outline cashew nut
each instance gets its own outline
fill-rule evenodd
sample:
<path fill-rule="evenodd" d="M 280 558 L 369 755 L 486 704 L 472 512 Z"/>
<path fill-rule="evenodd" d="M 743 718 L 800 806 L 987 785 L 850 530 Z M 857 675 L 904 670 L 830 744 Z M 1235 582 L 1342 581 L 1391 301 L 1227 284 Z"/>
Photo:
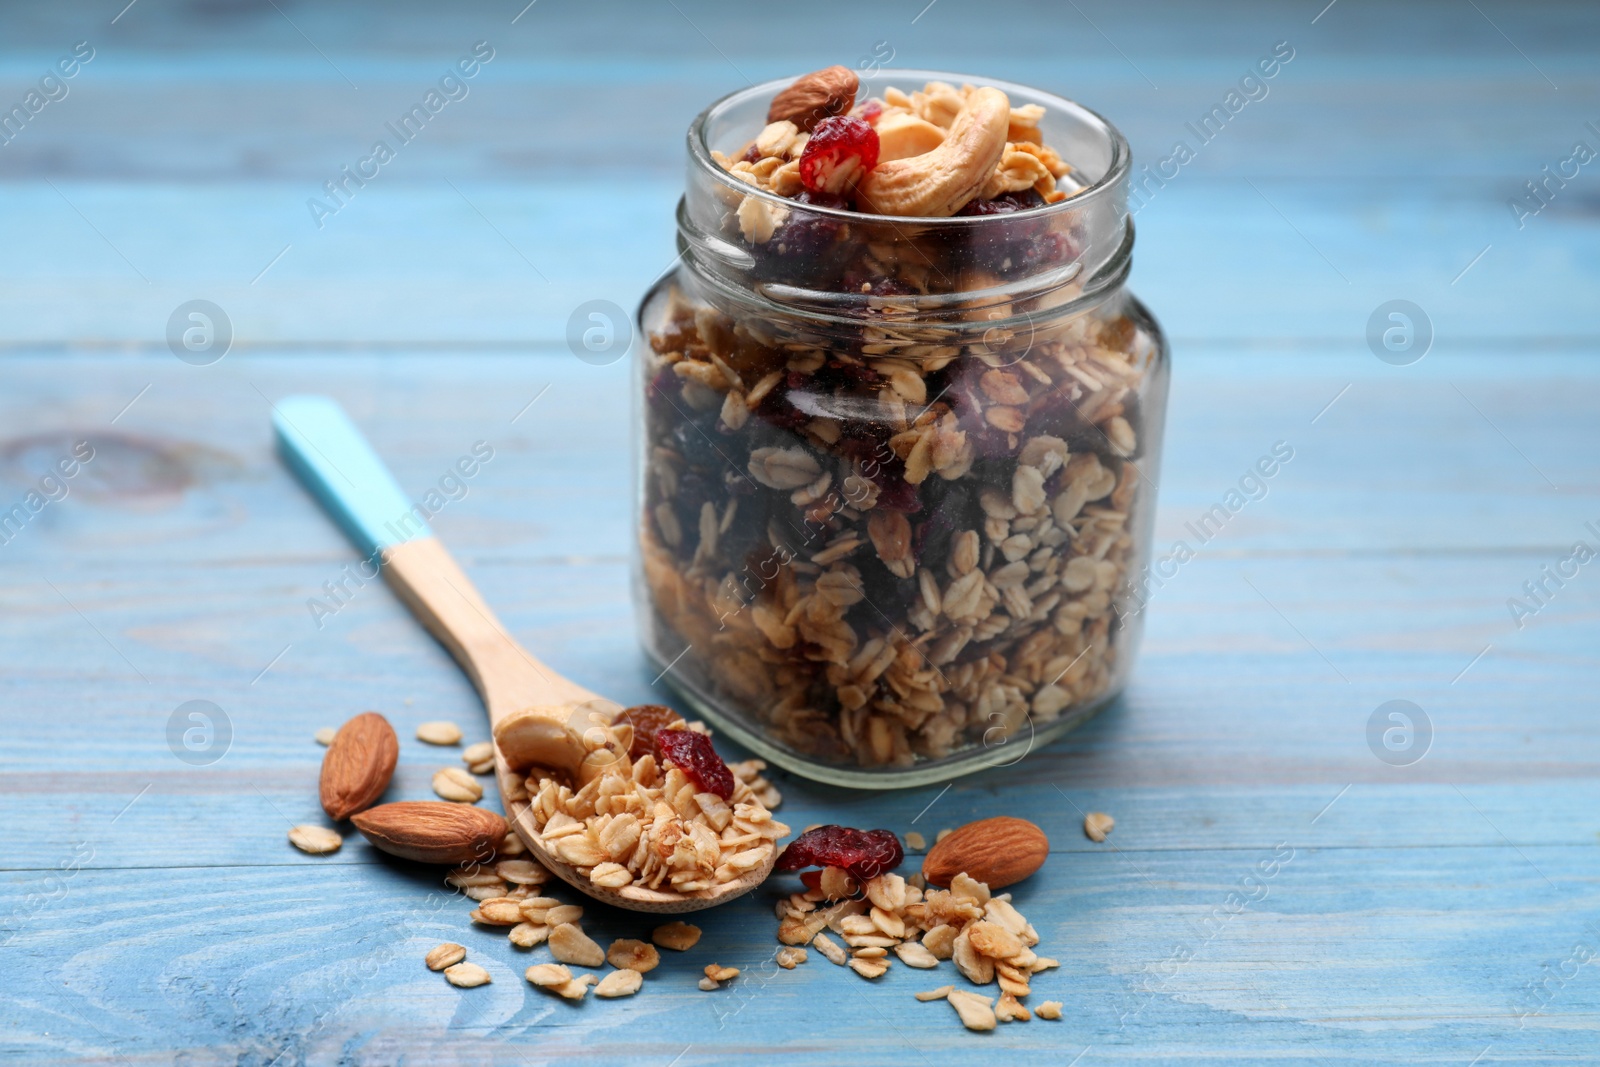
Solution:
<path fill-rule="evenodd" d="M 856 191 L 866 210 L 885 215 L 908 217 L 950 217 L 972 199 L 992 175 L 1004 152 L 1010 119 L 1009 100 L 1001 90 L 987 87 L 972 91 L 954 120 L 941 145 L 923 154 L 878 164 L 859 184 Z"/>
<path fill-rule="evenodd" d="M 945 130 L 927 121 L 909 113 L 896 113 L 880 119 L 875 127 L 879 140 L 878 165 L 926 153 L 941 145 L 946 137 Z"/>

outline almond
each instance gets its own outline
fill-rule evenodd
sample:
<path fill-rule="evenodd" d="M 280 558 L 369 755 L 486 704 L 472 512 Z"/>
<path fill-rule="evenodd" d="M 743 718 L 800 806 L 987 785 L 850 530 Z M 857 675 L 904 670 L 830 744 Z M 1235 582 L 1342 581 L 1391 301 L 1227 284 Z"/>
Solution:
<path fill-rule="evenodd" d="M 507 824 L 501 816 L 491 811 L 460 804 L 438 801 L 406 801 L 380 805 L 352 817 L 353 824 L 373 845 L 390 854 L 425 863 L 460 863 L 485 860 L 493 854 L 507 833 Z"/>
<path fill-rule="evenodd" d="M 967 824 L 941 838 L 924 858 L 922 873 L 929 883 L 946 886 L 958 875 L 964 873 L 994 889 L 1019 882 L 1038 870 L 1049 856 L 1049 841 L 1038 826 L 1026 820 L 1013 817 L 996 817 Z"/>
<path fill-rule="evenodd" d="M 769 108 L 767 123 L 790 120 L 802 131 L 810 133 L 822 119 L 846 112 L 852 107 L 859 87 L 859 79 L 854 71 L 838 64 L 803 76 L 775 96 Z"/>
<path fill-rule="evenodd" d="M 352 718 L 342 726 L 334 737 L 323 759 L 320 780 L 320 799 L 325 812 L 336 821 L 343 820 L 375 803 L 388 786 L 396 766 L 398 757 L 398 741 L 393 728 L 381 714 L 369 711 Z"/>

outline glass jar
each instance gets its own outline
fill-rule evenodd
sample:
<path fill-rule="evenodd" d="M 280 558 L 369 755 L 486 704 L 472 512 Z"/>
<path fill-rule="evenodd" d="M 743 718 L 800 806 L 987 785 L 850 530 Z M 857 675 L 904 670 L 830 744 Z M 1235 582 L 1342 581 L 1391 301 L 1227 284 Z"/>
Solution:
<path fill-rule="evenodd" d="M 648 293 L 640 309 L 637 599 L 643 646 L 668 683 L 709 722 L 773 763 L 824 782 L 880 788 L 917 785 L 1017 759 L 1103 708 L 1127 682 L 1139 634 L 1139 578 L 1148 558 L 1168 376 L 1167 348 L 1155 320 L 1125 288 L 1134 230 L 1125 206 L 1130 152 L 1122 135 L 1097 115 L 1067 100 L 1018 85 L 929 71 L 881 71 L 862 79 L 861 99 L 932 80 L 999 87 L 1016 106 L 1042 104 L 1041 136 L 1074 170 L 1060 183 L 1068 198 L 1030 211 L 947 218 L 895 218 L 795 202 L 741 181 L 712 154 L 736 157 L 763 127 L 768 103 L 786 81 L 754 86 L 717 101 L 690 126 L 687 190 L 677 212 L 680 264 Z"/>

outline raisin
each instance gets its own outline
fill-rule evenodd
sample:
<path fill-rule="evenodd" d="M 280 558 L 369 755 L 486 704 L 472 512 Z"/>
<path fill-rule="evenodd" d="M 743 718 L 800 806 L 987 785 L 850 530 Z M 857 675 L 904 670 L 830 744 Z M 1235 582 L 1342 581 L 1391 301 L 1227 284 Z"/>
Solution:
<path fill-rule="evenodd" d="M 742 161 L 754 164 L 761 160 L 762 155 L 756 144 L 752 143 L 741 157 Z"/>
<path fill-rule="evenodd" d="M 814 192 L 835 191 L 827 189 L 842 168 L 855 164 L 857 178 L 871 170 L 877 164 L 880 146 L 876 130 L 864 120 L 847 116 L 833 116 L 817 124 L 802 153 L 799 166 L 801 180 L 807 190 Z"/>
<path fill-rule="evenodd" d="M 1043 206 L 1046 201 L 1032 189 L 1015 192 L 1006 192 L 988 200 L 971 200 L 956 212 L 956 216 L 980 216 L 1008 214 Z"/>
<path fill-rule="evenodd" d="M 806 831 L 787 846 L 775 863 L 775 870 L 797 870 L 808 867 L 840 866 L 861 881 L 867 881 L 896 867 L 903 860 L 903 849 L 897 836 L 891 831 L 880 829 L 867 831 L 831 824 Z"/>
<path fill-rule="evenodd" d="M 626 709 L 618 715 L 615 721 L 616 725 L 629 724 L 634 730 L 629 756 L 633 761 L 655 752 L 655 739 L 660 730 L 677 727 L 684 723 L 682 716 L 670 708 L 660 705 L 638 705 Z"/>
<path fill-rule="evenodd" d="M 678 768 L 702 792 L 714 793 L 726 800 L 732 797 L 735 786 L 733 774 L 719 756 L 707 735 L 686 729 L 660 729 L 655 736 L 657 758 L 664 765 Z"/>

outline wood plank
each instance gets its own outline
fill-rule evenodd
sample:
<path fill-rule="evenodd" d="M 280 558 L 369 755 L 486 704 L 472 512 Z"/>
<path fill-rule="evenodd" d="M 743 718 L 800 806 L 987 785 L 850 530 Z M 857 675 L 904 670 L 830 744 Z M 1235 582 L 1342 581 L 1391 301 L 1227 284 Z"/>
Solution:
<path fill-rule="evenodd" d="M 948 974 L 895 968 L 872 988 L 817 956 L 790 973 L 770 966 L 774 920 L 762 901 L 747 899 L 699 918 L 706 935 L 691 954 L 667 956 L 635 999 L 559 1004 L 523 983 L 519 972 L 547 950 L 516 951 L 495 931 L 468 929 L 466 902 L 448 898 L 427 873 L 406 865 L 249 869 L 247 877 L 221 878 L 212 870 L 171 870 L 152 886 L 148 874 L 81 870 L 59 883 L 31 874 L 2 876 L 9 892 L 45 895 L 9 948 L 15 969 L 0 1000 L 6 1025 L 0 1045 L 12 1060 L 91 1063 L 164 1058 L 174 1050 L 202 1061 L 290 1055 L 316 1062 L 354 1053 L 374 1062 L 433 1047 L 448 1032 L 451 1054 L 486 1063 L 556 1062 L 577 1054 L 606 1062 L 660 1064 L 686 1053 L 698 1063 L 782 1055 L 788 1063 L 836 1063 L 838 1043 L 881 1063 L 1008 1062 L 1033 1051 L 1069 1059 L 1092 1046 L 1087 1062 L 1257 1063 L 1291 1058 L 1356 1063 L 1389 1058 L 1466 1062 L 1489 1046 L 1480 1063 L 1582 1058 L 1600 1014 L 1600 987 L 1579 977 L 1556 985 L 1547 1013 L 1517 1027 L 1527 989 L 1580 943 L 1593 947 L 1600 906 L 1594 891 L 1593 846 L 1423 849 L 1398 854 L 1320 847 L 1313 827 L 1275 854 L 1273 841 L 1245 851 L 1078 855 L 1051 859 L 1047 882 L 1020 885 L 1015 896 L 1063 967 L 1037 978 L 1035 999 L 1060 998 L 1073 1007 L 1065 1022 L 1013 1024 L 985 1038 L 962 1031 L 948 1007 L 910 999 Z M 491 987 L 457 992 L 420 966 L 426 949 L 443 940 L 459 940 L 495 977 Z M 641 934 L 649 923 L 592 906 L 584 921 L 600 940 Z M 714 995 L 693 988 L 700 966 L 711 959 L 743 968 L 741 979 Z M 1260 863 L 1293 852 L 1269 879 L 1259 877 Z M 826 1003 L 826 1026 L 806 1015 Z"/>

